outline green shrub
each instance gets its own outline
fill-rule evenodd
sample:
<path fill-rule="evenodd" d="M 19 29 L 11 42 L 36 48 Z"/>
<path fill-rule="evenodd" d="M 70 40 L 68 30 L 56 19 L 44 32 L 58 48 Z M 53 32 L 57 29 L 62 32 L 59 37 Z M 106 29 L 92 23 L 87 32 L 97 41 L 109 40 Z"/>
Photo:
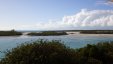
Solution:
<path fill-rule="evenodd" d="M 7 52 L 5 58 L 2 59 L 0 64 L 74 64 L 76 63 L 76 59 L 75 59 L 76 57 L 75 52 L 74 50 L 67 47 L 63 44 L 60 43 L 60 41 L 57 41 L 53 40 L 55 41 L 50 41 L 38 40 L 38 41 L 31 43 L 27 44 L 23 44 L 17 47 L 12 49 L 12 50 Z"/>
<path fill-rule="evenodd" d="M 75 53 L 79 55 L 78 56 L 79 60 L 78 60 L 80 64 L 84 64 L 82 63 L 87 64 L 95 64 L 93 63 L 98 64 L 113 64 L 113 42 L 108 43 L 110 42 L 105 42 L 101 43 L 103 42 L 99 43 L 96 45 L 91 45 L 89 44 L 85 47 L 78 49 L 77 53 Z"/>
<path fill-rule="evenodd" d="M 113 64 L 113 42 L 102 42 L 95 45 L 91 45 L 89 44 L 86 46 L 82 48 L 76 49 L 72 49 L 66 46 L 60 41 L 52 40 L 54 41 L 41 40 L 36 41 L 31 43 L 26 43 L 16 47 L 16 48 L 11 49 L 13 50 L 7 51 L 7 52 L 4 58 L 2 60 L 1 58 L 0 64 Z"/>

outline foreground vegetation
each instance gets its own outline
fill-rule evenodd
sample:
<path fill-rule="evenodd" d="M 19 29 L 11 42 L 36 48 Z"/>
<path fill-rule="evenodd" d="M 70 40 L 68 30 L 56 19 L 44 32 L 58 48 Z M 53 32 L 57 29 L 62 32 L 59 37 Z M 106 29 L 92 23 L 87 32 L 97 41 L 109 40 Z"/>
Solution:
<path fill-rule="evenodd" d="M 62 31 L 62 32 L 50 31 L 46 31 L 37 33 L 35 32 L 29 33 L 26 35 L 35 36 L 48 36 L 61 35 L 67 35 L 67 33 Z"/>
<path fill-rule="evenodd" d="M 12 49 L 11 51 L 7 51 L 6 56 L 5 54 L 5 58 L 3 58 L 0 62 L 0 64 L 113 64 L 113 42 L 106 42 L 102 43 L 102 42 L 95 45 L 91 45 L 89 44 L 86 46 L 82 48 L 78 49 L 72 49 L 66 46 L 59 41 L 49 41 L 39 40 L 37 41 L 32 43 L 24 44 L 21 45 L 17 47 Z"/>
<path fill-rule="evenodd" d="M 0 36 L 11 36 L 22 35 L 22 33 L 20 32 L 14 31 L 16 30 L 12 30 L 10 31 L 0 31 Z"/>
<path fill-rule="evenodd" d="M 2 59 L 0 63 L 1 64 L 75 64 L 75 61 L 73 60 L 76 60 L 75 55 L 76 57 L 75 52 L 74 50 L 69 48 L 62 44 L 58 41 L 46 41 L 40 40 L 29 44 L 21 44 L 23 45 L 16 47 L 18 48 L 13 48 L 12 50 L 7 52 L 5 58 Z"/>

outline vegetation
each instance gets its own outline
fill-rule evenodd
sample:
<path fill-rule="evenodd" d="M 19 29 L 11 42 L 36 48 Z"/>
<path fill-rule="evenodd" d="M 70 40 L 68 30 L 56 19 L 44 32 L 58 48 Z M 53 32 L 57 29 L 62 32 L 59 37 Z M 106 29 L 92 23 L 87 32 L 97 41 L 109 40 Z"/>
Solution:
<path fill-rule="evenodd" d="M 81 30 L 80 33 L 87 34 L 113 34 L 113 30 Z"/>
<path fill-rule="evenodd" d="M 5 58 L 2 59 L 0 63 L 1 64 L 76 64 L 76 58 L 75 60 L 76 56 L 75 58 L 76 55 L 74 54 L 75 52 L 74 50 L 69 48 L 62 44 L 58 41 L 46 41 L 41 40 L 28 44 L 21 44 L 23 45 L 16 47 L 18 48 L 13 48 L 12 50 L 7 52 Z"/>
<path fill-rule="evenodd" d="M 18 35 L 22 35 L 22 33 L 21 32 L 17 32 L 14 30 L 10 30 L 12 31 L 0 31 L 0 36 L 13 36 Z"/>
<path fill-rule="evenodd" d="M 39 40 L 37 41 L 32 43 L 24 44 L 21 45 L 17 47 L 12 49 L 12 50 L 7 52 L 5 58 L 3 58 L 0 62 L 0 64 L 113 64 L 113 42 L 106 42 L 102 43 L 102 42 L 95 45 L 91 45 L 89 44 L 86 46 L 82 48 L 78 49 L 72 49 L 68 47 L 63 44 L 60 44 L 63 42 L 57 41 L 49 41 Z"/>
<path fill-rule="evenodd" d="M 78 60 L 79 64 L 113 64 L 113 42 L 109 43 L 107 42 L 103 42 L 105 43 L 99 43 L 96 45 L 92 45 L 88 44 L 86 47 L 78 49 L 76 53 L 78 57 Z"/>
<path fill-rule="evenodd" d="M 67 33 L 62 31 L 62 32 L 50 31 L 46 31 L 37 33 L 35 32 L 29 33 L 26 35 L 37 36 L 48 36 L 61 35 L 67 35 Z"/>

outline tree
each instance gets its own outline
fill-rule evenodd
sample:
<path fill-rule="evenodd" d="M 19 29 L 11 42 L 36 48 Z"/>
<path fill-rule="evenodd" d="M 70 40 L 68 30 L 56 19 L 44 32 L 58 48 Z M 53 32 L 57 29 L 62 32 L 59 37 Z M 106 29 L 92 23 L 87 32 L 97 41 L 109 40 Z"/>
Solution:
<path fill-rule="evenodd" d="M 2 59 L 0 64 L 74 64 L 76 63 L 76 59 L 75 59 L 76 57 L 75 52 L 74 50 L 69 48 L 62 44 L 58 41 L 47 41 L 39 40 L 41 41 L 37 41 L 32 43 L 26 44 L 22 44 L 22 45 L 12 49 L 12 50 L 7 53 L 6 54 L 5 58 L 3 59 Z"/>

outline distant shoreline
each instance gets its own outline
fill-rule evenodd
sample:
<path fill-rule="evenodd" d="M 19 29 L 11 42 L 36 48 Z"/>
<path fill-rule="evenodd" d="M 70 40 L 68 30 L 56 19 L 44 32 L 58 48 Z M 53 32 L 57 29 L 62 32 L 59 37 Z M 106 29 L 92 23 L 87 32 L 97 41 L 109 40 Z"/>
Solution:
<path fill-rule="evenodd" d="M 56 31 L 45 31 L 41 32 L 31 32 L 26 35 L 33 36 L 56 36 L 65 35 L 69 35 L 67 33 L 63 31 L 58 31 L 60 32 Z"/>
<path fill-rule="evenodd" d="M 0 31 L 0 36 L 18 36 L 23 34 L 20 32 L 18 32 L 14 30 L 9 30 L 11 31 Z"/>
<path fill-rule="evenodd" d="M 113 34 L 113 30 L 58 30 L 54 31 L 56 30 L 52 31 L 37 31 L 39 30 L 35 31 L 34 30 L 32 31 L 33 30 L 25 31 L 19 31 L 12 30 L 8 31 L 0 31 L 0 36 L 17 36 L 24 35 L 26 32 L 26 35 L 31 36 L 52 36 L 56 35 L 54 36 L 65 35 L 76 35 L 74 34 L 78 35 L 76 34 L 83 35 L 112 35 Z M 42 33 L 37 33 L 40 32 Z M 60 33 L 57 33 L 58 32 Z"/>

